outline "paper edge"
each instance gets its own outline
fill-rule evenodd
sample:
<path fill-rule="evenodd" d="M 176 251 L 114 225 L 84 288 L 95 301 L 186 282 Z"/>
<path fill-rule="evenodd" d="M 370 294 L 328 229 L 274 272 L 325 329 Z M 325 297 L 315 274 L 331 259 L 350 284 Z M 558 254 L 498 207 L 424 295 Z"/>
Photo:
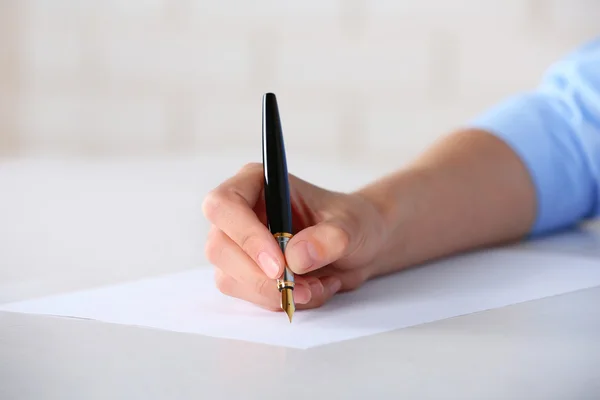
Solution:
<path fill-rule="evenodd" d="M 348 338 L 311 345 L 305 346 L 298 346 L 268 343 L 264 341 L 251 340 L 193 332 L 181 330 L 175 330 L 146 325 L 130 324 L 108 321 L 93 318 L 60 314 L 4 310 L 0 308 L 0 312 L 16 315 L 28 315 L 38 317 L 45 317 L 55 320 L 63 320 L 84 321 L 115 326 L 129 327 L 137 329 L 150 330 L 160 332 L 199 336 L 216 340 L 224 340 L 233 341 L 244 344 L 257 344 L 277 348 L 282 348 L 305 351 L 355 340 L 371 336 L 375 336 L 420 326 L 431 324 L 439 321 L 443 321 L 491 311 L 498 310 L 551 298 L 562 296 L 582 291 L 596 288 L 600 288 L 600 284 L 593 284 L 573 290 L 568 290 L 553 294 L 520 301 L 498 307 L 486 308 L 474 311 L 462 313 L 442 318 L 433 318 L 414 324 L 405 325 L 394 328 L 386 329 L 382 331 L 374 333 L 364 333 Z"/>

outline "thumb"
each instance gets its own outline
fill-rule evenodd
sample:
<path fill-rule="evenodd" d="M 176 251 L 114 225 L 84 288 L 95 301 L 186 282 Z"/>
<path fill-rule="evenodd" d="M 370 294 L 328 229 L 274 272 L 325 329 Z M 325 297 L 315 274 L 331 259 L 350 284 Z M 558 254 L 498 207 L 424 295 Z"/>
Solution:
<path fill-rule="evenodd" d="M 316 270 L 350 254 L 357 248 L 360 241 L 354 238 L 360 237 L 360 232 L 353 232 L 348 229 L 348 225 L 341 220 L 331 220 L 322 222 L 316 225 L 307 228 L 299 232 L 291 238 L 286 248 L 285 253 L 287 264 L 294 273 L 301 274 Z"/>

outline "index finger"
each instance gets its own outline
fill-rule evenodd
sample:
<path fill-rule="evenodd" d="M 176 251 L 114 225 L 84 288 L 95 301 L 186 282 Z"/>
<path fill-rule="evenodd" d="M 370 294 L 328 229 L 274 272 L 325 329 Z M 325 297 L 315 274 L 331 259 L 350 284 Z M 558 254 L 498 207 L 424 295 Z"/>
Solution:
<path fill-rule="evenodd" d="M 263 175 L 262 164 L 253 163 L 245 166 L 234 176 L 224 182 L 211 191 L 205 199 L 202 206 L 204 215 L 214 225 L 221 230 L 248 254 L 261 268 L 269 277 L 275 279 L 282 274 L 284 262 L 283 255 L 275 239 L 253 210 L 262 192 L 263 186 Z"/>

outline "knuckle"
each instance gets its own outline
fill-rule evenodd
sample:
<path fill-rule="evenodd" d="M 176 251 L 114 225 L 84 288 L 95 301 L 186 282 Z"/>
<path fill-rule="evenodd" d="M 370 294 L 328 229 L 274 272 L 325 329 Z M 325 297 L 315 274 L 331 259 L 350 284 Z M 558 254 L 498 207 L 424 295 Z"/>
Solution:
<path fill-rule="evenodd" d="M 243 204 L 239 195 L 234 187 L 219 187 L 208 193 L 202 204 L 202 210 L 205 217 L 211 222 L 220 224 L 232 218 L 235 213 L 239 212 L 239 208 Z"/>
<path fill-rule="evenodd" d="M 255 162 L 251 162 L 244 164 L 241 168 L 239 172 L 242 173 L 257 173 L 262 170 L 263 167 L 261 163 Z"/>
<path fill-rule="evenodd" d="M 210 221 L 214 221 L 220 210 L 227 199 L 222 190 L 218 189 L 212 189 L 206 196 L 202 204 L 202 211 L 206 218 L 210 220 Z"/>

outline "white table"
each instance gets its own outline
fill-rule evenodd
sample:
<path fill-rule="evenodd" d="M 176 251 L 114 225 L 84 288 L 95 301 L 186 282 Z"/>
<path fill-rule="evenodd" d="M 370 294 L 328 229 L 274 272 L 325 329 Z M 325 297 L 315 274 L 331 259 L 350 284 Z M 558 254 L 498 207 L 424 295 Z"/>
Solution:
<path fill-rule="evenodd" d="M 0 400 L 138 399 L 462 399 L 560 399 L 579 400 L 600 398 L 600 288 L 596 288 L 302 351 L 81 320 L 0 313 Z M 205 265 L 203 246 L 208 227 L 201 214 L 200 206 L 204 193 L 241 166 L 240 158 L 205 158 L 190 160 L 87 162 L 81 161 L 23 160 L 0 163 L 0 303 Z M 316 183 L 338 190 L 349 190 L 377 176 L 381 171 L 364 171 L 340 165 L 325 166 L 308 160 L 290 164 L 290 170 Z M 574 252 L 600 258 L 600 226 L 591 224 L 587 227 L 524 246 L 544 247 L 547 251 Z"/>

